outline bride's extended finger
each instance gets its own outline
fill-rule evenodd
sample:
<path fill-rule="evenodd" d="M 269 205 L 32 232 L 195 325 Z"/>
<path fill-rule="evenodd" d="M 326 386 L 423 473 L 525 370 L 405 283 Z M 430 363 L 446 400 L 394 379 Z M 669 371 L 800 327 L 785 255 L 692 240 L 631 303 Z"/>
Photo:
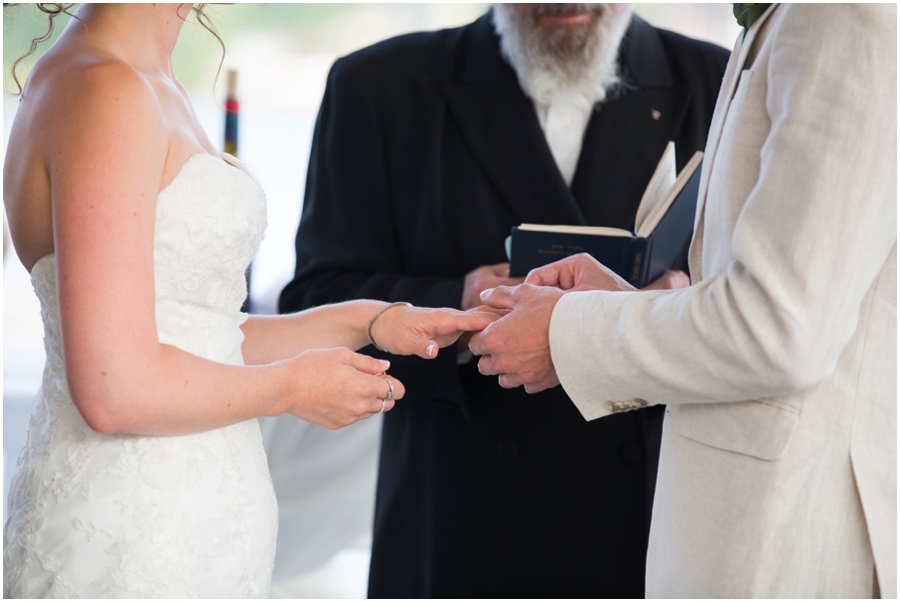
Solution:
<path fill-rule="evenodd" d="M 438 336 L 450 335 L 482 330 L 497 318 L 496 314 L 488 311 L 476 312 L 465 312 L 448 308 L 435 310 L 429 317 L 431 323 L 426 326 L 426 331 Z M 449 341 L 441 346 L 448 344 L 453 341 Z"/>
<path fill-rule="evenodd" d="M 456 325 L 459 330 L 473 332 L 484 330 L 489 325 L 501 317 L 499 314 L 492 311 L 483 311 L 481 312 L 468 312 L 457 318 Z"/>
<path fill-rule="evenodd" d="M 468 313 L 490 313 L 500 317 L 505 316 L 512 311 L 508 309 L 502 309 L 494 308 L 486 305 L 482 305 L 468 310 Z"/>

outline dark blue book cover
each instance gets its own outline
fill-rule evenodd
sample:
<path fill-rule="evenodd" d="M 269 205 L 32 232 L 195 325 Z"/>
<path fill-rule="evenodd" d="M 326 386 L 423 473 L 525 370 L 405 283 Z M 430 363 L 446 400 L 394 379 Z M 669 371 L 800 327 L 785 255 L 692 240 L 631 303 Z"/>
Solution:
<path fill-rule="evenodd" d="M 666 270 L 672 268 L 688 246 L 692 236 L 701 169 L 698 164 L 650 235 L 645 238 L 633 234 L 619 236 L 613 235 L 550 231 L 535 229 L 512 228 L 509 251 L 511 276 L 524 276 L 531 270 L 575 254 L 586 252 L 618 274 L 634 286 L 640 288 L 654 281 Z"/>
<path fill-rule="evenodd" d="M 643 268 L 643 258 L 647 253 L 648 239 L 631 236 L 614 236 L 526 230 L 514 227 L 512 232 L 510 276 L 523 276 L 533 269 L 573 255 L 586 252 L 633 284 L 641 279 Z"/>

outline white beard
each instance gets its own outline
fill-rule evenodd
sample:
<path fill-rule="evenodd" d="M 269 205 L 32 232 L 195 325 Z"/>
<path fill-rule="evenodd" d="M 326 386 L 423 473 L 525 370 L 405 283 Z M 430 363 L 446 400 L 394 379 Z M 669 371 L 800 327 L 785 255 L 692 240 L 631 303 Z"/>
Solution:
<path fill-rule="evenodd" d="M 502 54 L 516 72 L 519 83 L 523 90 L 533 101 L 548 105 L 560 100 L 577 106 L 590 107 L 604 100 L 620 83 L 617 59 L 619 46 L 631 20 L 631 6 L 621 6 L 614 10 L 607 9 L 595 17 L 588 30 L 582 32 L 585 41 L 576 49 L 558 50 L 553 47 L 549 38 L 567 34 L 564 30 L 548 35 L 534 21 L 532 15 L 523 15 L 515 5 L 494 4 L 494 28 L 500 37 Z"/>

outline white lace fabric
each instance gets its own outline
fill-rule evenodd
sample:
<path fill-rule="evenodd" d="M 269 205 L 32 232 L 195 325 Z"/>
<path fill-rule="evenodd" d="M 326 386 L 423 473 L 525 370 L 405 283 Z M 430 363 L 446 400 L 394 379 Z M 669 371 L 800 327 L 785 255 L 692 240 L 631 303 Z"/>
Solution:
<path fill-rule="evenodd" d="M 74 406 L 67 389 L 59 322 L 55 256 L 49 255 L 36 262 L 31 275 L 42 310 L 47 358 L 41 388 L 34 402 L 26 444 L 19 457 L 9 496 L 9 516 L 4 531 L 4 597 L 154 597 L 203 598 L 266 597 L 271 581 L 277 525 L 277 508 L 256 419 L 208 432 L 184 436 L 159 437 L 100 434 L 90 429 Z M 237 164 L 229 165 L 214 156 L 201 154 L 191 157 L 174 180 L 158 197 L 154 246 L 156 314 L 160 342 L 218 362 L 242 365 L 240 325 L 247 319 L 239 310 L 246 294 L 245 270 L 260 244 L 266 227 L 265 196 L 257 183 Z"/>

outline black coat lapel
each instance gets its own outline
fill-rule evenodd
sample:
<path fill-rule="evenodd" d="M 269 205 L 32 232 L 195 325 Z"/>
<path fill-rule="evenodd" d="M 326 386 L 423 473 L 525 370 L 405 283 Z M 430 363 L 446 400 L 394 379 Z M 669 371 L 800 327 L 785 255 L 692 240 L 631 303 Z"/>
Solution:
<path fill-rule="evenodd" d="M 489 13 L 459 32 L 463 39 L 453 41 L 460 46 L 454 54 L 458 63 L 448 66 L 450 76 L 442 79 L 442 88 L 450 110 L 475 155 L 502 196 L 522 222 L 585 224 L 585 219 L 557 167 L 542 132 L 532 103 L 520 89 L 514 70 L 501 58 L 498 38 L 493 30 L 492 17 Z"/>
<path fill-rule="evenodd" d="M 634 17 L 620 51 L 620 67 L 624 84 L 621 90 L 597 109 L 589 122 L 571 189 L 589 225 L 615 226 L 633 231 L 635 214 L 643 192 L 668 141 L 675 139 L 685 117 L 690 103 L 690 92 L 682 85 L 674 86 L 664 47 L 656 31 L 639 17 Z M 677 153 L 679 170 L 689 158 L 686 148 Z"/>

